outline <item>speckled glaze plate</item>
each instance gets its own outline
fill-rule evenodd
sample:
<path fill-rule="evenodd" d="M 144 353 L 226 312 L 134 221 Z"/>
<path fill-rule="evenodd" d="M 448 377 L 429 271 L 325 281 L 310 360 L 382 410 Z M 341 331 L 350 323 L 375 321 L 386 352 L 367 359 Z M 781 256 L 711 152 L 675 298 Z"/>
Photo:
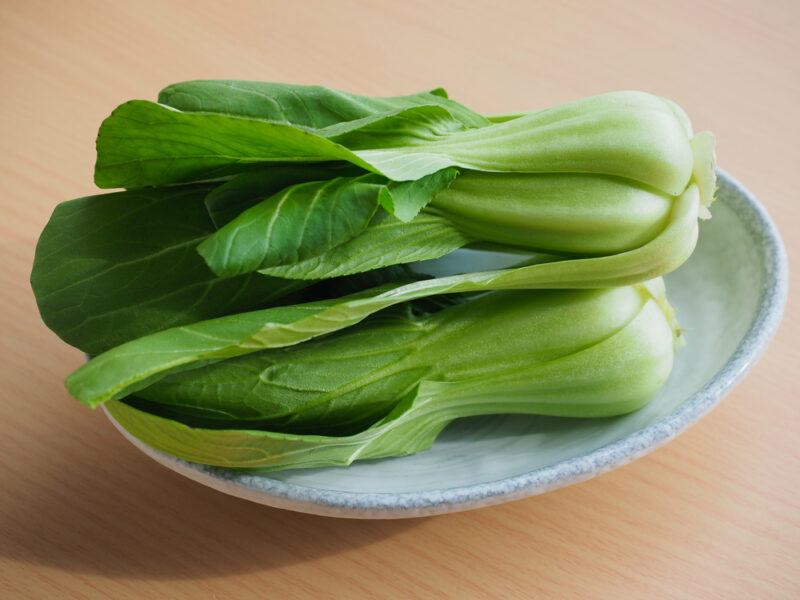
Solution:
<path fill-rule="evenodd" d="M 680 349 L 670 380 L 655 399 L 642 410 L 620 418 L 583 420 L 516 416 L 481 417 L 459 420 L 446 429 L 430 451 L 413 456 L 356 463 L 351 467 L 254 474 L 197 465 L 168 456 L 140 442 L 114 423 L 137 448 L 168 468 L 222 492 L 272 506 L 322 515 L 357 518 L 402 518 L 467 510 L 530 496 L 579 482 L 623 465 L 668 442 L 705 415 L 755 362 L 779 324 L 786 295 L 788 274 L 784 249 L 774 225 L 753 195 L 725 173 L 720 173 L 718 199 L 712 208 L 713 219 L 702 223 L 699 245 L 689 262 L 667 278 L 668 293 L 686 333 L 687 345 Z M 502 266 L 500 257 L 460 252 L 437 264 L 436 269 L 474 270 Z"/>

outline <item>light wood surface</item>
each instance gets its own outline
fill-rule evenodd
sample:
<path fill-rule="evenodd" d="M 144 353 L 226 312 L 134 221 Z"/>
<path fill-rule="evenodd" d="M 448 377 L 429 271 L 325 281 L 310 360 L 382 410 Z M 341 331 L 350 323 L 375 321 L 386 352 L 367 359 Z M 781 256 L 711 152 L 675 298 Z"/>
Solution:
<path fill-rule="evenodd" d="M 782 328 L 761 362 L 715 411 L 676 441 L 642 460 L 592 481 L 543 496 L 467 513 L 398 522 L 363 522 L 326 519 L 265 508 L 206 489 L 158 466 L 125 442 L 100 413 L 92 413 L 68 398 L 61 381 L 83 358 L 41 325 L 28 282 L 35 240 L 57 202 L 93 192 L 94 135 L 101 120 L 116 104 L 131 98 L 151 98 L 168 82 L 198 78 L 240 78 L 326 84 L 368 94 L 400 94 L 443 85 L 457 98 L 484 112 L 512 112 L 615 89 L 638 88 L 672 97 L 687 109 L 697 127 L 717 133 L 719 162 L 760 197 L 780 227 L 794 266 L 800 249 L 800 118 L 800 4 L 795 2 L 501 2 L 473 5 L 465 1 L 319 2 L 53 2 L 5 0 L 0 5 L 0 203 L 2 363 L 0 373 L 0 597 L 5 598 L 572 598 L 800 598 L 800 467 L 798 375 L 800 324 L 797 296 L 791 297 Z"/>

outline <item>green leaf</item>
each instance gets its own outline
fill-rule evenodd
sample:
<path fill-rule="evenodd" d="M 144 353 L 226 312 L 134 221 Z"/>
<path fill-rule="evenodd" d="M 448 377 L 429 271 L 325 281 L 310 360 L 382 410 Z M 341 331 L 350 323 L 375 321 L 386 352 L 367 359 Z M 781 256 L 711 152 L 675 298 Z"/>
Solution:
<path fill-rule="evenodd" d="M 385 209 L 401 221 L 408 222 L 415 218 L 419 212 L 439 194 L 448 188 L 458 176 L 458 170 L 454 168 L 447 168 L 413 181 L 403 182 L 390 182 L 387 187 L 387 191 L 380 196 L 380 202 Z"/>
<path fill-rule="evenodd" d="M 338 178 L 320 182 L 309 182 L 291 186 L 248 209 L 198 246 L 198 250 L 212 270 L 220 276 L 229 277 L 272 266 L 294 263 L 322 253 L 355 237 L 367 226 L 378 208 L 378 196 L 384 186 L 374 182 L 374 176 L 368 175 L 356 178 Z"/>
<path fill-rule="evenodd" d="M 421 367 L 394 368 L 413 352 L 424 331 L 410 321 L 379 327 L 356 328 L 344 337 L 326 342 L 309 342 L 292 347 L 216 363 L 212 372 L 202 368 L 180 373 L 137 392 L 155 409 L 187 419 L 192 423 L 200 421 L 216 427 L 227 426 L 255 427 L 313 433 L 347 433 L 363 429 L 386 415 L 399 400 L 417 385 L 427 369 Z"/>
<path fill-rule="evenodd" d="M 446 219 L 428 214 L 421 214 L 411 222 L 403 223 L 384 211 L 378 211 L 367 228 L 354 238 L 321 254 L 293 263 L 259 270 L 266 275 L 291 279 L 319 279 L 354 274 L 392 265 L 435 259 L 450 253 L 470 243 L 471 238 L 452 226 Z"/>
<path fill-rule="evenodd" d="M 215 230 L 202 203 L 209 186 L 191 186 L 170 189 L 115 193 L 81 198 L 59 204 L 42 233 L 36 249 L 31 282 L 43 321 L 66 342 L 90 354 L 97 354 L 126 341 L 161 330 L 238 311 L 265 306 L 305 285 L 255 274 L 223 280 L 213 274 L 196 251 L 196 246 Z"/>
<path fill-rule="evenodd" d="M 220 276 L 227 277 L 273 267 L 286 268 L 301 262 L 295 273 L 307 272 L 312 264 L 316 279 L 361 271 L 397 263 L 405 251 L 409 258 L 420 255 L 420 247 L 399 244 L 413 242 L 420 228 L 409 228 L 404 240 L 398 236 L 403 230 L 394 230 L 395 235 L 384 239 L 369 235 L 367 240 L 356 241 L 376 215 L 379 200 L 386 209 L 405 220 L 410 220 L 438 193 L 447 187 L 458 174 L 454 169 L 436 173 L 413 182 L 387 182 L 373 175 L 367 175 L 298 184 L 286 188 L 246 210 L 199 246 L 198 250 L 212 270 Z M 330 266 L 330 274 L 319 268 L 326 264 Z M 449 227 L 444 237 L 454 238 Z M 352 254 L 355 248 L 361 249 L 362 255 Z M 250 185 L 251 176 L 247 175 L 245 185 Z M 386 220 L 378 217 L 379 221 L 386 224 Z"/>
<path fill-rule="evenodd" d="M 212 113 L 185 113 L 154 103 L 133 101 L 118 107 L 100 128 L 95 179 L 99 187 L 139 187 L 212 179 L 252 169 L 269 162 L 319 162 L 343 160 L 396 181 L 412 181 L 452 166 L 487 172 L 552 172 L 599 173 L 636 180 L 673 196 L 682 193 L 692 176 L 694 158 L 684 122 L 676 116 L 672 106 L 659 97 L 639 92 L 619 92 L 589 98 L 477 129 L 460 130 L 443 136 L 444 109 L 435 105 L 407 109 L 405 115 L 415 114 L 396 131 L 385 131 L 379 124 L 348 134 L 353 150 L 311 131 L 286 124 Z M 374 149 L 363 149 L 367 143 L 379 144 Z M 368 137 L 380 130 L 380 140 Z"/>
<path fill-rule="evenodd" d="M 367 117 L 352 122 L 336 124 L 316 132 L 321 135 L 352 150 L 399 147 L 437 141 L 457 132 L 466 130 L 463 124 L 458 121 L 445 109 L 437 106 L 418 106 L 384 114 Z"/>
<path fill-rule="evenodd" d="M 694 248 L 698 232 L 699 193 L 696 186 L 692 185 L 675 202 L 669 225 L 654 240 L 635 250 L 609 256 L 544 263 L 517 268 L 457 275 L 418 282 L 383 291 L 378 290 L 339 300 L 269 309 L 201 322 L 140 338 L 117 347 L 95 358 L 67 378 L 67 387 L 73 396 L 90 407 L 133 393 L 168 374 L 210 361 L 242 355 L 264 349 L 289 346 L 348 327 L 381 310 L 408 301 L 441 294 L 509 289 L 576 288 L 599 288 L 631 284 L 648 280 L 669 272 L 684 262 Z"/>
<path fill-rule="evenodd" d="M 212 190 L 205 199 L 205 204 L 216 227 L 220 228 L 231 221 L 247 209 L 289 186 L 310 181 L 322 181 L 342 176 L 356 176 L 364 172 L 351 166 L 317 164 L 305 165 L 284 165 L 276 164 L 260 170 L 237 175 Z"/>
<path fill-rule="evenodd" d="M 124 187 L 133 188 L 217 179 L 224 176 L 264 167 L 266 163 L 347 161 L 367 169 L 371 167 L 344 147 L 316 134 L 291 125 L 217 114 L 186 113 L 148 101 L 134 100 L 119 106 L 101 125 L 97 140 L 97 162 L 95 168 L 95 183 L 102 188 Z"/>
<path fill-rule="evenodd" d="M 119 187 L 132 188 L 211 180 L 263 167 L 269 163 L 348 161 L 356 166 L 369 170 L 375 170 L 356 153 L 319 133 L 286 124 L 213 113 L 184 113 L 169 107 L 146 101 L 134 100 L 119 106 L 101 125 L 97 140 L 97 162 L 95 168 L 95 182 L 100 188 Z M 346 132 L 347 140 L 357 146 L 372 142 L 388 147 L 440 137 L 440 131 L 451 131 L 461 127 L 444 109 L 436 106 L 420 106 L 386 117 L 387 123 L 381 124 L 380 119 L 358 125 L 363 131 Z M 427 170 L 423 165 L 416 179 L 439 169 Z M 346 134 L 337 130 L 338 138 Z"/>
<path fill-rule="evenodd" d="M 448 98 L 444 89 L 439 88 L 426 92 L 405 96 L 381 98 L 353 94 L 326 87 L 250 81 L 222 80 L 190 81 L 172 84 L 160 92 L 158 102 L 186 112 L 202 112 L 226 114 L 288 123 L 317 130 L 386 114 L 421 105 L 433 105 L 442 107 L 460 122 L 469 127 L 482 127 L 489 123 L 485 118 L 462 105 Z"/>
<path fill-rule="evenodd" d="M 356 460 L 408 455 L 427 449 L 445 426 L 456 418 L 488 414 L 535 414 L 578 417 L 596 417 L 623 414 L 642 407 L 665 382 L 672 366 L 674 347 L 673 331 L 668 317 L 660 308 L 664 299 L 643 294 L 642 302 L 635 316 L 617 331 L 561 356 L 519 363 L 510 369 L 499 369 L 479 376 L 452 381 L 425 380 L 387 415 L 368 428 L 348 436 L 305 435 L 246 429 L 202 429 L 144 412 L 119 401 L 108 402 L 107 409 L 124 429 L 150 446 L 189 461 L 227 467 L 272 470 L 349 465 Z"/>

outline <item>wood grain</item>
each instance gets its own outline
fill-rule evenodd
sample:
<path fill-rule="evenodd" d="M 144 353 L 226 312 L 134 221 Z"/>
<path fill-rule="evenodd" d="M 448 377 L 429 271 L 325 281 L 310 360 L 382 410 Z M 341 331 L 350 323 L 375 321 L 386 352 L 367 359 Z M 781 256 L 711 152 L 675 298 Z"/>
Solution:
<path fill-rule="evenodd" d="M 56 202 L 92 192 L 93 140 L 98 123 L 117 103 L 133 97 L 152 98 L 164 83 L 195 78 L 237 78 L 320 83 L 369 94 L 400 94 L 441 85 L 480 111 L 511 112 L 623 87 L 643 89 L 670 96 L 686 107 L 698 128 L 712 129 L 718 136 L 720 164 L 753 189 L 777 221 L 795 266 L 800 246 L 798 183 L 800 124 L 800 5 L 796 2 L 503 2 L 286 2 L 54 2 L 6 0 L 0 5 L 0 143 L 2 278 L 0 396 L 0 597 L 7 598 L 603 598 L 800 598 L 800 458 L 797 380 L 800 319 L 797 294 L 792 294 L 783 327 L 759 365 L 713 413 L 674 443 L 631 465 L 587 483 L 539 497 L 469 513 L 400 522 L 337 521 L 268 509 L 210 491 L 156 465 L 127 444 L 98 413 L 90 413 L 68 398 L 60 382 L 82 359 L 40 324 L 28 282 L 35 241 Z"/>

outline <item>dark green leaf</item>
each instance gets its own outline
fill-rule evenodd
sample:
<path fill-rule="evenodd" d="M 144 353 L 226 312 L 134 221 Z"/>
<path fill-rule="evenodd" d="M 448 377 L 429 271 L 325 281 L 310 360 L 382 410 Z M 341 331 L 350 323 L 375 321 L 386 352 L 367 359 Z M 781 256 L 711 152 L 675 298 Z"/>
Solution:
<path fill-rule="evenodd" d="M 392 113 L 376 115 L 350 122 L 337 124 L 318 131 L 319 134 L 352 150 L 375 148 L 387 148 L 418 145 L 425 142 L 431 142 L 443 139 L 456 132 L 465 130 L 463 124 L 455 120 L 447 110 L 437 106 L 420 106 L 400 110 Z"/>
<path fill-rule="evenodd" d="M 228 277 L 272 266 L 294 263 L 322 253 L 355 237 L 367 226 L 378 208 L 378 196 L 384 186 L 374 182 L 375 176 L 368 175 L 357 178 L 342 178 L 298 184 L 287 188 L 247 210 L 200 245 L 198 250 L 212 270 L 219 275 Z"/>
<path fill-rule="evenodd" d="M 319 255 L 294 263 L 262 269 L 261 273 L 292 279 L 317 279 L 347 275 L 396 264 L 402 264 L 439 258 L 471 242 L 470 238 L 451 225 L 446 219 L 424 213 L 408 223 L 401 222 L 384 211 L 379 211 L 366 229 L 354 238 Z"/>
<path fill-rule="evenodd" d="M 133 188 L 212 180 L 265 167 L 269 163 L 310 163 L 346 161 L 358 167 L 401 180 L 417 179 L 453 164 L 452 160 L 436 156 L 430 160 L 420 155 L 388 159 L 380 158 L 384 170 L 377 169 L 360 157 L 360 151 L 354 151 L 318 133 L 287 124 L 213 113 L 185 113 L 169 107 L 146 101 L 134 100 L 119 106 L 101 125 L 97 140 L 97 161 L 95 167 L 95 183 L 102 188 L 124 187 Z M 379 119 L 363 124 L 363 133 L 357 130 L 348 132 L 345 139 L 358 148 L 374 143 L 383 148 L 392 148 L 401 144 L 421 144 L 461 125 L 439 106 L 420 106 L 386 117 L 386 128 Z"/>
<path fill-rule="evenodd" d="M 373 231 L 363 240 L 352 240 L 363 232 L 375 214 L 378 201 L 388 210 L 407 222 L 438 193 L 447 187 L 457 175 L 456 169 L 448 169 L 412 182 L 387 182 L 373 175 L 304 183 L 288 187 L 243 212 L 198 247 L 210 268 L 220 276 L 231 276 L 274 267 L 289 269 L 296 274 L 312 271 L 315 278 L 326 278 L 414 260 L 434 258 L 464 244 L 464 237 L 457 234 L 441 220 L 436 221 L 442 234 L 430 228 L 431 220 L 417 227 L 392 228 L 394 219 L 377 218 L 386 231 Z M 233 180 L 244 179 L 247 187 L 254 178 L 251 173 Z M 301 263 L 297 269 L 290 269 L 297 263 Z M 326 264 L 332 273 L 325 273 Z"/>
<path fill-rule="evenodd" d="M 266 277 L 258 274 L 222 280 L 211 272 L 196 251 L 196 246 L 215 230 L 203 202 L 209 186 L 192 186 L 171 189 L 115 193 L 82 198 L 62 203 L 55 210 L 38 242 L 31 280 L 43 321 L 64 340 L 90 354 L 96 354 L 134 338 L 168 328 L 265 305 L 304 285 Z"/>
<path fill-rule="evenodd" d="M 322 181 L 341 176 L 354 176 L 364 172 L 345 163 L 345 165 L 325 165 L 321 164 L 299 165 L 274 165 L 261 170 L 240 174 L 213 189 L 206 198 L 205 203 L 211 217 L 217 227 L 221 228 L 247 209 L 287 187 L 294 184 L 310 181 Z"/>
<path fill-rule="evenodd" d="M 485 118 L 462 105 L 448 98 L 444 89 L 438 88 L 431 91 L 405 96 L 381 98 L 358 95 L 320 86 L 313 86 L 251 81 L 220 80 L 176 82 L 159 93 L 159 102 L 186 112 L 205 112 L 227 114 L 289 123 L 317 130 L 378 115 L 386 114 L 421 105 L 434 105 L 443 107 L 460 122 L 470 127 L 480 127 L 489 123 Z"/>
<path fill-rule="evenodd" d="M 97 162 L 95 168 L 95 183 L 102 188 L 124 187 L 131 188 L 210 180 L 233 174 L 264 167 L 265 163 L 348 161 L 369 170 L 369 165 L 346 148 L 318 135 L 291 125 L 216 114 L 186 113 L 151 102 L 135 100 L 119 106 L 101 125 L 97 140 Z"/>
<path fill-rule="evenodd" d="M 458 170 L 454 168 L 447 168 L 416 180 L 403 182 L 389 182 L 388 187 L 388 193 L 381 194 L 380 200 L 385 209 L 401 221 L 408 222 L 415 218 L 420 211 L 433 200 L 435 196 L 449 187 L 458 175 Z"/>

